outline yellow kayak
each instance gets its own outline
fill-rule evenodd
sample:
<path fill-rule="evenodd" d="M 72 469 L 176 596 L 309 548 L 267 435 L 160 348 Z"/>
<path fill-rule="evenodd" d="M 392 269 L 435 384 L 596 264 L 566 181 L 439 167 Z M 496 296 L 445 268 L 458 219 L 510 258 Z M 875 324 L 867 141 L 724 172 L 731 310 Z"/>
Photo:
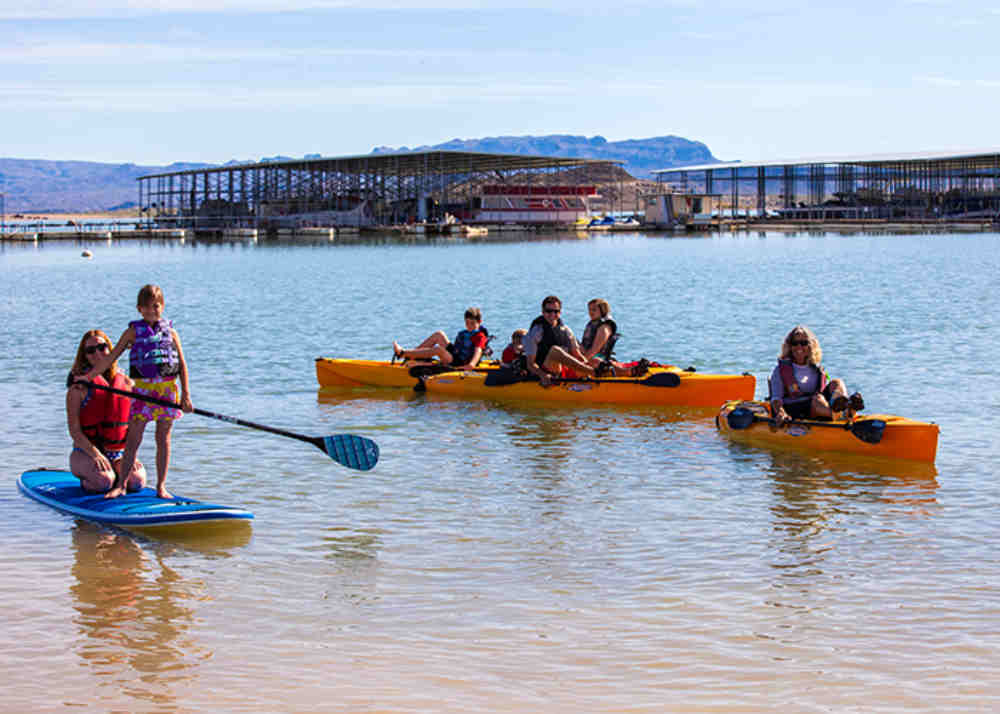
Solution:
<path fill-rule="evenodd" d="M 315 364 L 317 379 L 321 387 L 353 387 L 366 386 L 412 388 L 418 384 L 420 380 L 412 364 L 392 363 L 388 361 L 324 358 L 317 358 Z M 497 368 L 499 363 L 483 361 L 476 369 L 487 370 Z"/>
<path fill-rule="evenodd" d="M 917 421 L 898 416 L 885 414 L 858 415 L 854 420 L 843 419 L 830 421 L 796 420 L 782 428 L 776 428 L 771 420 L 770 406 L 767 402 L 732 400 L 723 405 L 716 419 L 716 425 L 720 431 L 739 441 L 813 450 L 861 454 L 882 458 L 903 459 L 931 463 L 935 461 L 939 429 L 937 424 Z"/>
<path fill-rule="evenodd" d="M 651 367 L 648 373 L 638 378 L 626 377 L 562 380 L 544 388 L 537 380 L 507 382 L 499 377 L 507 370 L 488 372 L 447 372 L 426 377 L 423 381 L 428 392 L 466 398 L 491 399 L 582 404 L 618 404 L 671 405 L 693 407 L 716 407 L 729 399 L 752 399 L 755 389 L 755 378 L 751 375 L 718 375 L 684 371 L 676 367 Z"/>

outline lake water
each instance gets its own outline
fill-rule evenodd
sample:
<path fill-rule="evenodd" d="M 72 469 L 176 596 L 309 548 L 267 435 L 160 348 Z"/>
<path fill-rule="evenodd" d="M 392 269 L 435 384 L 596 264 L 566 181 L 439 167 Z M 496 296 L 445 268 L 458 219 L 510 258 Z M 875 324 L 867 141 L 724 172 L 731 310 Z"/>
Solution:
<path fill-rule="evenodd" d="M 1000 428 L 1000 367 L 992 356 L 1000 347 L 1000 235 L 744 234 L 679 238 L 638 235 L 516 237 L 502 242 L 368 241 L 338 244 L 102 242 L 0 245 L 0 323 L 5 339 L 0 374 L 0 453 L 6 466 L 0 490 L 0 711 L 258 712 L 660 712 L 995 711 L 1000 705 Z M 456 401 L 398 391 L 320 392 L 313 367 L 317 356 L 388 359 L 393 338 L 409 346 L 436 329 L 457 332 L 466 306 L 480 305 L 501 349 L 511 331 L 528 324 L 549 292 L 563 298 L 565 320 L 580 334 L 590 297 L 608 298 L 623 335 L 618 356 L 696 366 L 702 372 L 752 372 L 761 397 L 783 335 L 799 321 L 818 332 L 828 370 L 862 392 L 870 409 L 940 423 L 936 468 L 790 453 L 734 445 L 715 431 L 711 413 L 661 409 L 564 409 Z M 382 459 L 371 473 L 349 472 L 307 444 L 187 414 L 176 426 L 169 487 L 176 493 L 248 508 L 257 515 L 250 529 L 193 542 L 148 539 L 67 518 L 18 494 L 14 480 L 22 470 L 68 464 L 63 381 L 83 330 L 99 326 L 116 339 L 132 318 L 139 286 L 158 282 L 186 350 L 195 406 L 311 435 L 354 432 L 377 440 Z M 154 463 L 153 433 L 148 432 L 139 457 Z"/>

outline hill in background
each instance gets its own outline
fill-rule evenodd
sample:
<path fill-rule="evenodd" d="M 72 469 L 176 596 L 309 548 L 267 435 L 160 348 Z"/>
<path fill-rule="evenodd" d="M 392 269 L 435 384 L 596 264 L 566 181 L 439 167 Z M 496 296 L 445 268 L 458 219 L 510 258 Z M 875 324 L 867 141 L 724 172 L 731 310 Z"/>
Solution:
<path fill-rule="evenodd" d="M 193 163 L 175 163 L 165 166 L 146 166 L 77 161 L 58 161 L 0 158 L 0 193 L 4 193 L 6 213 L 77 212 L 109 211 L 135 206 L 138 198 L 137 177 L 144 175 L 208 167 L 213 165 Z M 546 136 L 494 137 L 464 140 L 456 139 L 433 146 L 390 148 L 377 146 L 371 154 L 437 150 L 466 151 L 604 159 L 625 161 L 624 168 L 632 177 L 648 179 L 651 171 L 676 166 L 718 162 L 703 143 L 673 136 L 610 142 L 599 136 L 550 135 Z M 272 157 L 261 161 L 289 160 L 293 157 Z M 319 154 L 310 154 L 303 158 L 320 158 Z"/>
<path fill-rule="evenodd" d="M 550 135 L 546 136 L 510 136 L 463 140 L 456 139 L 440 144 L 413 148 L 403 147 L 396 149 L 388 147 L 377 147 L 372 154 L 385 153 L 437 150 L 463 151 L 587 158 L 624 161 L 624 169 L 633 177 L 647 179 L 652 177 L 651 171 L 679 166 L 713 163 L 719 162 L 704 143 L 675 136 L 668 136 L 610 142 L 601 136 L 588 137 L 568 135 Z"/>
<path fill-rule="evenodd" d="M 136 180 L 139 176 L 168 171 L 175 171 L 203 167 L 208 164 L 176 163 L 166 166 L 140 166 L 133 164 L 113 164 L 78 161 L 60 161 L 0 158 L 0 191 L 5 195 L 5 213 L 78 212 L 111 211 L 137 205 L 138 185 Z"/>

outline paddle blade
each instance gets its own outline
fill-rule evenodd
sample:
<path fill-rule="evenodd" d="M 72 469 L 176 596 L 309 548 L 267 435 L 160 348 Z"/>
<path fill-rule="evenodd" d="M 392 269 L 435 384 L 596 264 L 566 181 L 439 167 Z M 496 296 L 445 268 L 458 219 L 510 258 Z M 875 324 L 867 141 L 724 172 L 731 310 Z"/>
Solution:
<path fill-rule="evenodd" d="M 642 380 L 638 383 L 646 386 L 663 387 L 678 387 L 681 382 L 679 375 L 674 372 L 660 372 Z"/>
<path fill-rule="evenodd" d="M 863 442 L 874 444 L 880 443 L 886 425 L 885 421 L 878 419 L 867 419 L 854 422 L 851 427 L 852 433 Z"/>
<path fill-rule="evenodd" d="M 735 407 L 727 416 L 727 422 L 730 428 L 734 430 L 742 430 L 750 427 L 754 422 L 754 412 L 745 407 Z"/>
<path fill-rule="evenodd" d="M 332 459 L 349 468 L 364 471 L 371 470 L 377 463 L 379 456 L 379 447 L 372 439 L 350 434 L 342 434 L 322 437 L 323 448 Z"/>

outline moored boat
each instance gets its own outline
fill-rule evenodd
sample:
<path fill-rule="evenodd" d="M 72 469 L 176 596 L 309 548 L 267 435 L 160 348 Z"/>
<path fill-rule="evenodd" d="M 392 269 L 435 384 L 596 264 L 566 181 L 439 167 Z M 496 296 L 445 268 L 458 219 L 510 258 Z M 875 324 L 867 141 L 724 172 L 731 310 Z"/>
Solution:
<path fill-rule="evenodd" d="M 868 414 L 856 416 L 853 420 L 841 419 L 830 421 L 808 420 L 796 420 L 781 428 L 777 428 L 771 417 L 770 406 L 767 402 L 732 400 L 723 405 L 716 419 L 717 429 L 733 438 L 742 442 L 810 450 L 860 454 L 882 458 L 903 459 L 931 463 L 935 461 L 939 429 L 938 425 L 889 414 Z"/>
<path fill-rule="evenodd" d="M 650 367 L 649 372 L 641 377 L 588 378 L 557 381 L 545 388 L 536 380 L 510 380 L 508 370 L 496 370 L 492 372 L 446 372 L 424 378 L 423 382 L 428 392 L 465 398 L 567 403 L 576 404 L 620 404 L 667 405 L 714 408 L 731 398 L 751 399 L 755 389 L 755 378 L 750 374 L 738 375 L 706 374 L 682 370 L 673 366 Z"/>

